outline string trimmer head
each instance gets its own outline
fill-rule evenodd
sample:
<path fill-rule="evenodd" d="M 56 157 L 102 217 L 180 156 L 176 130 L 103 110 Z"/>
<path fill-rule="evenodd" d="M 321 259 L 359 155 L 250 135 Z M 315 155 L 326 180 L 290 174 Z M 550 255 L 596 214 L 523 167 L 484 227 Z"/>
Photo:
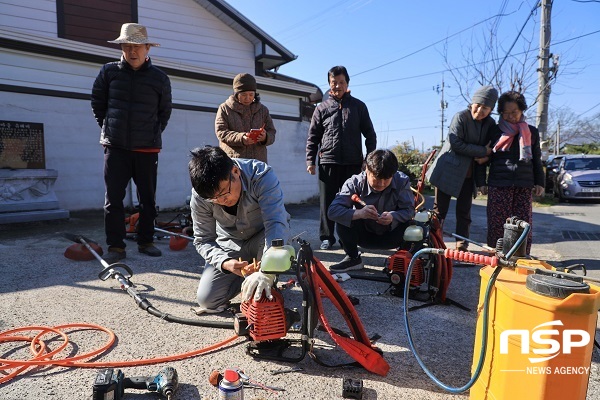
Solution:
<path fill-rule="evenodd" d="M 71 245 L 65 250 L 64 255 L 66 258 L 77 261 L 87 261 L 94 260 L 95 257 L 85 244 L 86 242 L 98 255 L 102 256 L 103 252 L 102 248 L 95 242 L 81 235 L 77 235 L 65 232 L 61 235 L 69 240 L 75 243 Z"/>

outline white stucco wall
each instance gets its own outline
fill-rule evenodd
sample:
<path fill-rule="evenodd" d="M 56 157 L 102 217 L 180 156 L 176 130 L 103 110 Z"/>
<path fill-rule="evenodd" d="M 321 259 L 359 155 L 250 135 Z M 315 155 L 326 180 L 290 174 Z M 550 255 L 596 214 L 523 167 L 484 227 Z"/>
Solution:
<path fill-rule="evenodd" d="M 61 207 L 69 210 L 98 209 L 102 207 L 104 199 L 103 166 L 102 148 L 99 144 L 99 129 L 93 117 L 89 101 L 0 92 L 0 120 L 6 120 L 44 123 L 46 168 L 58 170 L 58 178 L 55 185 L 55 191 Z M 162 209 L 182 207 L 191 189 L 187 168 L 189 150 L 198 146 L 217 144 L 214 128 L 214 113 L 174 110 L 169 124 L 163 138 L 163 149 L 159 157 L 157 203 Z M 319 193 L 316 178 L 307 174 L 304 160 L 306 137 L 308 126 L 306 122 L 283 121 L 274 119 L 278 135 L 275 144 L 269 147 L 269 160 L 281 181 L 286 203 L 300 203 Z"/>

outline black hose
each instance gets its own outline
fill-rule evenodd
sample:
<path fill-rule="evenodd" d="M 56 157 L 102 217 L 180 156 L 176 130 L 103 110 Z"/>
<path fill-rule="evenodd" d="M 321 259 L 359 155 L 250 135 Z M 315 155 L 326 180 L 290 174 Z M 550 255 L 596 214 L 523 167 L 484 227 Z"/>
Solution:
<path fill-rule="evenodd" d="M 178 317 L 173 315 L 164 313 L 152 306 L 149 300 L 139 295 L 132 287 L 128 287 L 126 291 L 135 301 L 140 308 L 155 316 L 168 322 L 180 323 L 186 325 L 206 327 L 228 329 L 234 329 L 234 325 L 233 322 L 225 322 L 211 321 Z"/>
<path fill-rule="evenodd" d="M 171 322 L 194 326 L 209 327 L 214 328 L 231 329 L 235 328 L 233 322 L 227 322 L 209 321 L 197 319 L 191 319 L 179 317 L 170 314 L 166 314 L 157 309 L 153 307 L 149 307 L 146 311 L 151 314 L 164 320 Z"/>

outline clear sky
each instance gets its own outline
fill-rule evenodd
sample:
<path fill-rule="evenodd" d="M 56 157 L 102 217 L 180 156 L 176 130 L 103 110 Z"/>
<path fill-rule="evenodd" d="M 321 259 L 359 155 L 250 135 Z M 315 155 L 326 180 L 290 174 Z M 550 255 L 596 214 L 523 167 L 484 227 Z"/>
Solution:
<path fill-rule="evenodd" d="M 502 72 L 510 71 L 510 63 L 526 54 L 530 84 L 525 93 L 528 103 L 532 105 L 537 95 L 536 71 L 539 46 L 540 8 L 530 14 L 536 3 L 532 0 L 497 0 L 463 1 L 434 0 L 426 1 L 378 0 L 225 0 L 299 58 L 281 67 L 277 72 L 316 84 L 327 92 L 327 71 L 334 65 L 346 65 L 351 78 L 349 88 L 353 95 L 366 103 L 379 138 L 379 147 L 390 147 L 400 142 L 406 142 L 426 151 L 441 141 L 441 94 L 436 89 L 445 81 L 444 99 L 448 102 L 444 134 L 453 115 L 469 104 L 461 96 L 461 90 L 471 94 L 480 85 L 465 78 L 455 79 L 448 68 L 455 68 L 455 74 L 465 73 L 464 65 L 476 64 L 491 71 L 495 70 L 493 62 L 484 63 L 479 48 L 490 42 L 491 32 L 495 33 L 493 47 L 496 54 L 488 56 L 487 60 L 496 58 L 496 66 L 506 58 Z M 550 96 L 550 120 L 560 110 L 569 109 L 583 119 L 600 113 L 600 0 L 560 0 L 552 2 L 551 53 L 559 56 L 558 75 Z M 533 104 L 529 113 L 529 124 L 536 125 L 535 114 L 537 106 Z M 508 83 L 500 89 L 509 90 Z"/>

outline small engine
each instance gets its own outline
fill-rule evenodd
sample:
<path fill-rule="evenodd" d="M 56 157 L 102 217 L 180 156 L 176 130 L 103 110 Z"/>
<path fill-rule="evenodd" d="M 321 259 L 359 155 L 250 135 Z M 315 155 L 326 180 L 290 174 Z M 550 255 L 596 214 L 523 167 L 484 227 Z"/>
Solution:
<path fill-rule="evenodd" d="M 438 266 L 432 258 L 425 260 L 421 258 L 416 259 L 410 277 L 406 276 L 411 259 L 415 253 L 425 247 L 439 247 L 440 245 L 436 239 L 434 229 L 442 230 L 435 215 L 428 211 L 421 211 L 415 215 L 414 222 L 406 228 L 403 238 L 403 245 L 393 254 L 387 258 L 384 271 L 387 274 L 392 286 L 391 293 L 396 296 L 404 296 L 404 290 L 405 280 L 408 279 L 410 283 L 410 291 L 409 296 L 418 300 L 429 298 L 437 292 L 439 287 L 439 283 L 435 271 Z"/>
<path fill-rule="evenodd" d="M 263 293 L 258 301 L 252 299 L 241 304 L 241 312 L 236 315 L 234 321 L 234 328 L 237 335 L 244 336 L 248 335 L 255 341 L 263 341 L 279 339 L 285 337 L 291 325 L 300 320 L 300 316 L 297 312 L 284 308 L 284 302 L 283 297 L 278 290 L 272 289 L 273 300 L 268 300 Z"/>
<path fill-rule="evenodd" d="M 400 250 L 388 257 L 387 266 L 387 272 L 393 285 L 404 285 L 405 276 L 410 262 L 413 256 L 409 251 L 404 250 Z M 425 276 L 422 265 L 423 263 L 421 259 L 417 259 L 410 278 L 410 285 L 414 287 L 418 287 L 424 282 Z"/>

